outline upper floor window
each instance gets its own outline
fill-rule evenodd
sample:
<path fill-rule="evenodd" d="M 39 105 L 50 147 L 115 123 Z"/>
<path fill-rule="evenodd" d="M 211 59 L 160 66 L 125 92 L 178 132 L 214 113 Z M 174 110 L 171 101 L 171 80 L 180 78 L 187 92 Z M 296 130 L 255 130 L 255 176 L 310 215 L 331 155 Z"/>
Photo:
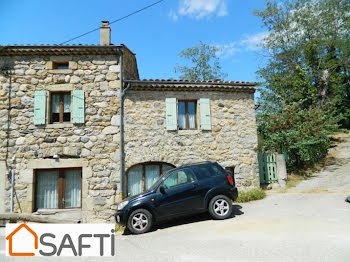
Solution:
<path fill-rule="evenodd" d="M 178 126 L 180 130 L 189 129 L 195 129 L 197 128 L 196 113 L 196 109 L 197 101 L 195 100 L 179 100 L 178 103 Z"/>
<path fill-rule="evenodd" d="M 71 93 L 69 92 L 62 92 L 58 93 L 51 93 L 51 123 L 60 122 L 58 123 L 69 122 L 71 121 Z"/>
<path fill-rule="evenodd" d="M 69 62 L 53 62 L 53 69 L 63 70 L 64 69 L 69 69 Z"/>
<path fill-rule="evenodd" d="M 68 92 L 64 91 L 61 92 L 57 91 L 51 92 L 44 90 L 35 91 L 34 100 L 34 125 L 43 125 L 51 123 L 64 123 L 71 122 L 74 124 L 85 124 L 85 96 L 83 90 L 73 90 Z"/>
<path fill-rule="evenodd" d="M 168 131 L 174 131 L 187 129 L 196 130 L 199 126 L 201 130 L 205 130 L 207 131 L 211 130 L 211 107 L 209 98 L 201 98 L 198 100 L 179 100 L 176 98 L 166 98 L 166 127 Z M 197 116 L 197 108 L 199 109 L 199 116 Z M 199 121 L 199 125 L 197 125 L 197 118 Z M 199 102 L 199 106 L 197 107 L 197 102 Z"/>

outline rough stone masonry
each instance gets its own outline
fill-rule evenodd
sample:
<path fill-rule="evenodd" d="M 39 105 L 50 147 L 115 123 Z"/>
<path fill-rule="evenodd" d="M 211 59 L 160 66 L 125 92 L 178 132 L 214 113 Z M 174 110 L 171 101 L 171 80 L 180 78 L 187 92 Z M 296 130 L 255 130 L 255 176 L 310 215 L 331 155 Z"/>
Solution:
<path fill-rule="evenodd" d="M 165 162 L 176 166 L 201 161 L 216 161 L 224 167 L 234 169 L 237 186 L 242 190 L 259 186 L 257 155 L 256 157 L 257 141 L 254 102 L 254 83 L 227 82 L 208 83 L 175 81 L 139 81 L 135 55 L 124 46 L 105 45 L 107 46 L 10 46 L 0 51 L 0 67 L 10 67 L 0 73 L 0 213 L 9 212 L 11 188 L 9 177 L 11 169 L 15 174 L 15 189 L 18 199 L 15 203 L 15 212 L 32 213 L 36 215 L 75 219 L 84 222 L 114 222 L 114 215 L 121 191 L 120 178 L 120 100 L 121 71 L 125 79 L 134 79 L 138 81 L 130 86 L 125 99 L 125 177 L 128 173 L 128 169 L 137 164 L 148 162 Z M 82 169 L 81 190 L 81 208 L 67 209 L 36 209 L 36 195 L 37 189 L 36 170 L 65 169 L 78 168 Z M 84 122 L 77 124 L 72 122 L 50 123 L 50 95 L 46 102 L 46 124 L 34 125 L 34 110 L 35 92 L 42 90 L 50 93 L 84 91 Z M 200 125 L 200 110 L 197 104 L 196 120 L 199 126 L 194 130 L 181 130 L 169 131 L 166 127 L 166 98 L 198 100 L 204 98 L 210 99 L 211 130 L 201 130 Z M 123 50 L 123 69 L 119 63 L 119 54 L 116 49 Z M 67 68 L 59 69 L 56 64 L 67 63 Z"/>

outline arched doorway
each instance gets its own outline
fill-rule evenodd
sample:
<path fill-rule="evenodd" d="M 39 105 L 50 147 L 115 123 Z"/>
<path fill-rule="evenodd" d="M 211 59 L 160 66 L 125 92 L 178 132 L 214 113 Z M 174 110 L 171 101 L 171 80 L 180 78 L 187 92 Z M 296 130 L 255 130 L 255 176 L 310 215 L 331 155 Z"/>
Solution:
<path fill-rule="evenodd" d="M 162 174 L 176 167 L 171 164 L 163 162 L 147 162 L 143 163 L 140 163 L 133 166 L 128 169 L 126 174 L 127 180 L 127 196 L 132 196 L 140 193 L 150 188 L 159 177 L 161 173 Z"/>

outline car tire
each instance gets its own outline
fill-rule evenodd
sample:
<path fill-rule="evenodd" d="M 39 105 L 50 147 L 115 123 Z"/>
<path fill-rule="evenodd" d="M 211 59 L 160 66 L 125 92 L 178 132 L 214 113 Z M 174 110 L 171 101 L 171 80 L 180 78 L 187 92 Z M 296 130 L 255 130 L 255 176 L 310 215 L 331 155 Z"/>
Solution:
<path fill-rule="evenodd" d="M 144 209 L 138 209 L 134 211 L 133 211 L 129 217 L 128 219 L 127 228 L 134 234 L 141 234 L 147 232 L 151 228 L 153 223 L 152 219 L 152 215 L 148 210 Z"/>
<path fill-rule="evenodd" d="M 224 195 L 218 195 L 214 197 L 213 197 L 210 202 L 209 205 L 209 212 L 212 217 L 212 218 L 220 220 L 222 219 L 226 219 L 231 216 L 232 210 L 232 204 L 231 199 Z"/>

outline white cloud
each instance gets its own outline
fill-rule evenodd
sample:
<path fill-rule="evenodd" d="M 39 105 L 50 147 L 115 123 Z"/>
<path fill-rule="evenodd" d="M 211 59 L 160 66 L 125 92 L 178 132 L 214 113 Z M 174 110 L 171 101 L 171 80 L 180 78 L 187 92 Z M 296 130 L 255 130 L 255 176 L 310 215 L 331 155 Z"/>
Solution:
<path fill-rule="evenodd" d="M 242 51 L 240 47 L 239 47 L 237 42 L 230 42 L 232 43 L 224 44 L 219 44 L 215 45 L 218 49 L 217 53 L 216 53 L 218 57 L 222 58 L 223 59 L 233 56 L 235 53 L 240 52 Z"/>
<path fill-rule="evenodd" d="M 247 34 L 243 35 L 242 39 L 238 41 L 234 41 L 226 44 L 219 44 L 215 45 L 218 49 L 217 55 L 223 59 L 231 57 L 236 53 L 252 51 L 256 51 L 262 49 L 261 44 L 264 38 L 268 36 L 268 32 L 260 32 L 255 34 L 249 35 Z"/>
<path fill-rule="evenodd" d="M 172 16 L 171 14 L 170 18 L 174 21 L 174 17 L 178 18 L 178 16 L 186 16 L 197 19 L 201 19 L 215 15 L 219 17 L 226 16 L 228 15 L 227 5 L 226 0 L 179 0 L 179 6 L 177 12 L 171 11 Z"/>
<path fill-rule="evenodd" d="M 266 32 L 261 32 L 256 34 L 250 35 L 246 35 L 243 37 L 245 38 L 240 41 L 240 45 L 244 47 L 247 51 L 255 51 L 261 49 L 261 44 L 264 38 L 268 36 L 268 33 Z"/>
<path fill-rule="evenodd" d="M 170 11 L 168 15 L 171 20 L 176 21 L 178 20 L 178 16 L 175 11 L 171 10 Z"/>

